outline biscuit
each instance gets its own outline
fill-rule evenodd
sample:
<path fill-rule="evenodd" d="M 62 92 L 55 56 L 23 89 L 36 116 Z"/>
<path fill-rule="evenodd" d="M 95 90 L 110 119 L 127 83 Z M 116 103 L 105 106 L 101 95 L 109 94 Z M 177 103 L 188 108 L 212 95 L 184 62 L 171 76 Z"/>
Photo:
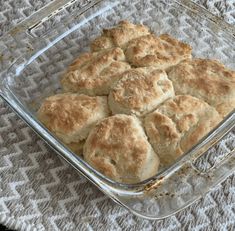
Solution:
<path fill-rule="evenodd" d="M 189 94 L 205 101 L 212 106 L 224 117 L 231 111 L 235 108 L 235 71 L 229 70 L 222 64 L 215 60 L 201 59 L 190 59 L 182 62 L 176 66 L 172 68 L 168 74 L 169 80 L 170 78 L 173 83 L 176 94 Z"/>
<path fill-rule="evenodd" d="M 80 156 L 83 157 L 83 145 L 84 147 L 85 140 L 80 140 L 82 141 L 74 142 L 67 144 L 66 145 L 71 151 Z"/>
<path fill-rule="evenodd" d="M 38 117 L 41 122 L 62 141 L 66 144 L 71 144 L 70 147 L 73 150 L 77 149 L 81 149 L 73 143 L 78 143 L 79 147 L 79 142 L 87 137 L 90 130 L 99 120 L 109 116 L 109 110 L 107 104 L 107 97 L 92 97 L 84 95 L 79 95 L 75 93 L 65 93 L 63 94 L 59 94 L 46 98 L 38 111 Z"/>
<path fill-rule="evenodd" d="M 89 134 L 84 146 L 84 159 L 92 166 L 103 174 L 116 181 L 124 183 L 136 183 L 144 180 L 156 174 L 158 170 L 159 162 L 158 156 L 156 155 L 148 141 L 143 129 L 139 121 L 136 117 L 127 115 L 119 114 L 104 119 L 98 123 L 96 125 Z"/>
<path fill-rule="evenodd" d="M 149 34 L 149 28 L 143 25 L 136 25 L 131 23 L 127 21 L 121 21 L 116 27 L 109 29 L 104 29 L 102 35 L 94 40 L 91 44 L 91 50 L 94 51 L 98 51 L 104 49 L 115 47 L 119 47 L 124 48 L 127 43 L 131 40 L 141 36 Z"/>
<path fill-rule="evenodd" d="M 164 34 L 158 37 L 155 35 L 151 34 L 149 35 L 143 36 L 134 40 L 129 43 L 125 52 L 127 60 L 134 66 L 138 67 L 142 67 L 153 66 L 159 69 L 166 69 L 169 67 L 177 64 L 184 59 L 191 58 L 192 49 L 189 45 L 179 41 L 173 38 L 166 34 Z"/>
<path fill-rule="evenodd" d="M 205 102 L 189 95 L 179 95 L 174 98 L 166 101 L 157 109 L 153 112 L 147 115 L 144 120 L 144 126 L 149 140 L 160 159 L 161 164 L 165 166 L 174 162 L 177 158 L 190 149 L 193 145 L 197 144 L 199 140 L 214 128 L 222 119 L 216 110 Z"/>
<path fill-rule="evenodd" d="M 131 69 L 121 74 L 122 77 L 112 89 L 109 95 L 108 100 L 110 108 L 113 114 L 134 114 L 138 116 L 141 116 L 153 110 L 164 101 L 169 98 L 174 97 L 174 90 L 171 81 L 167 77 L 165 71 L 156 69 L 151 67 Z"/>
<path fill-rule="evenodd" d="M 91 96 L 98 95 L 108 95 L 110 88 L 119 78 L 119 74 L 131 68 L 129 64 L 125 61 L 125 57 L 123 51 L 119 48 L 112 49 L 106 50 L 100 52 L 90 53 L 86 53 L 82 55 L 72 63 L 63 77 L 61 83 L 65 92 L 73 92 L 86 94 Z"/>

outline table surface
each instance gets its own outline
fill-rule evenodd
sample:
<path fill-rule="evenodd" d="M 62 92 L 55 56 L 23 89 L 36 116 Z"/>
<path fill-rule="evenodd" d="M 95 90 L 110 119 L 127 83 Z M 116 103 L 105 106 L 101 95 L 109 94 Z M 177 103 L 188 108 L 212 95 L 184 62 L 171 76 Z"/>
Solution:
<path fill-rule="evenodd" d="M 233 174 L 221 184 L 205 196 L 205 197 L 188 208 L 168 218 L 157 221 L 150 221 L 139 218 L 131 214 L 127 211 L 114 203 L 84 178 L 79 175 L 73 168 L 59 158 L 0 98 L 0 223 L 10 228 L 20 230 L 126 230 L 134 229 L 137 230 L 152 230 L 154 227 L 160 230 L 235 230 L 235 177 Z M 0 36 L 11 28 L 20 21 L 45 5 L 52 0 L 0 0 Z M 230 23 L 235 25 L 235 0 L 194 0 L 198 3 L 201 4 L 212 12 Z"/>

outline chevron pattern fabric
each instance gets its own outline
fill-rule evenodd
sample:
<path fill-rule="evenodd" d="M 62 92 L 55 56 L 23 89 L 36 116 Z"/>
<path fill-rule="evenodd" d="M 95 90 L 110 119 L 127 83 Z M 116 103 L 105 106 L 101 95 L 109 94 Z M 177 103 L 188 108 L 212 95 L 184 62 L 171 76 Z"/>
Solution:
<path fill-rule="evenodd" d="M 168 218 L 157 221 L 150 221 L 138 218 L 114 203 L 58 156 L 0 99 L 0 223 L 17 230 L 36 230 L 40 231 L 49 230 L 55 231 L 60 230 L 66 231 L 73 230 L 157 230 L 172 231 L 183 230 L 208 231 L 235 230 L 235 175 L 232 175 L 214 189 L 203 198 L 188 208 Z M 53 0 L 0 0 L 0 40 L 2 35 L 16 24 Z M 194 0 L 201 5 L 228 22 L 235 25 L 235 0 Z M 232 133 L 219 145 L 224 147 L 228 143 L 234 147 L 235 132 Z"/>

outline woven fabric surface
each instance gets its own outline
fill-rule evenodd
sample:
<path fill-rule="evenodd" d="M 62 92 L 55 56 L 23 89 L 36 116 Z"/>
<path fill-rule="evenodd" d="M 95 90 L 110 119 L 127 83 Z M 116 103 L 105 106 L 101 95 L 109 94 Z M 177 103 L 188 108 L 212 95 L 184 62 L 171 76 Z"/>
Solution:
<path fill-rule="evenodd" d="M 168 218 L 157 221 L 151 221 L 139 218 L 133 215 L 113 202 L 83 177 L 78 174 L 73 168 L 63 161 L 1 100 L 0 99 L 0 222 L 10 228 L 18 230 L 129 230 L 181 230 L 235 230 L 235 174 L 228 177 L 225 181 L 188 208 Z M 51 1 L 52 0 L 0 0 L 0 36 L 22 20 Z M 235 0 L 196 0 L 195 2 L 202 5 L 213 13 L 230 23 L 235 25 Z"/>

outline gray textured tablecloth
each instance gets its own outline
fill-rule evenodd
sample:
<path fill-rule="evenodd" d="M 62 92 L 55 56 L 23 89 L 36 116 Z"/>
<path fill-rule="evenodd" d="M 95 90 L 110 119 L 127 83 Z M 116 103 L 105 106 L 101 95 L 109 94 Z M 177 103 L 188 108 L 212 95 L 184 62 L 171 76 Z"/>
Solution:
<path fill-rule="evenodd" d="M 10 228 L 21 230 L 128 230 L 132 229 L 141 230 L 218 230 L 235 230 L 235 176 L 233 175 L 215 189 L 209 193 L 202 199 L 183 211 L 171 217 L 158 221 L 150 221 L 138 218 L 119 206 L 115 204 L 84 178 L 79 175 L 75 170 L 59 158 L 4 102 L 0 100 L 0 222 Z M 20 21 L 42 7 L 51 0 L 0 0 L 0 36 L 11 28 Z M 197 0 L 197 2 L 225 20 L 235 25 L 235 0 Z"/>

